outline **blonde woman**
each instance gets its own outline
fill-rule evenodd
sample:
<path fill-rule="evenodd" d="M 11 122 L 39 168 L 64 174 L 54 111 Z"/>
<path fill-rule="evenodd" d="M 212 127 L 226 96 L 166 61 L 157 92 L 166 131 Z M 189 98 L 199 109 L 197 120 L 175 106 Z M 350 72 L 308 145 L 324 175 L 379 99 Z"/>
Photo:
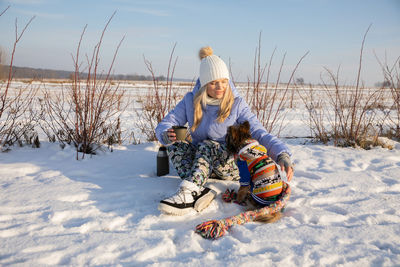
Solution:
<path fill-rule="evenodd" d="M 172 163 L 178 174 L 183 180 L 180 185 L 178 191 L 172 196 L 160 202 L 159 209 L 162 213 L 177 215 L 182 215 L 192 210 L 200 211 L 207 207 L 215 197 L 216 192 L 205 186 L 209 176 L 227 180 L 239 180 L 239 172 L 232 154 L 227 153 L 225 138 L 228 126 L 238 124 L 248 120 L 250 124 L 252 137 L 267 148 L 268 155 L 277 162 L 286 173 L 289 180 L 293 177 L 293 170 L 290 158 L 291 153 L 286 145 L 276 137 L 268 133 L 253 113 L 230 81 L 228 68 L 221 58 L 213 54 L 211 47 L 205 47 L 200 50 L 199 55 L 201 60 L 200 67 L 200 76 L 192 92 L 187 93 L 181 101 L 167 115 L 159 124 L 156 129 L 156 134 L 159 141 L 168 147 L 168 153 Z M 192 142 L 181 141 L 177 140 L 172 126 L 182 126 L 188 124 Z"/>

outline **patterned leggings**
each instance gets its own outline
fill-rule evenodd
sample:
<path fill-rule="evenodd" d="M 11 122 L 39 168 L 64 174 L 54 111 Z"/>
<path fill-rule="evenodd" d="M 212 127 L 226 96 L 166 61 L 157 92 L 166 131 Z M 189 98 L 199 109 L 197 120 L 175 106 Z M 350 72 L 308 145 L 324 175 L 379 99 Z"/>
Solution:
<path fill-rule="evenodd" d="M 239 180 L 239 174 L 237 166 L 232 155 L 230 155 L 226 150 L 226 146 L 215 141 L 210 140 L 206 140 L 196 145 L 182 141 L 177 141 L 168 147 L 168 153 L 174 167 L 181 178 L 195 183 L 200 186 L 203 186 L 207 181 L 209 177 L 213 178 L 217 178 L 225 180 Z"/>

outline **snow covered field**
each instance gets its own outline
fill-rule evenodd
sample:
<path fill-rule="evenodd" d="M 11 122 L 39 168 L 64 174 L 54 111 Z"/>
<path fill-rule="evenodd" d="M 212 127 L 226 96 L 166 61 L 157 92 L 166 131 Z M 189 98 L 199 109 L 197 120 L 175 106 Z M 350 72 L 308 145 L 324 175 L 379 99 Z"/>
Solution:
<path fill-rule="evenodd" d="M 210 219 L 221 219 L 241 212 L 241 206 L 222 202 L 220 193 L 207 209 L 200 213 L 193 212 L 181 217 L 162 215 L 157 209 L 158 201 L 175 192 L 180 180 L 172 168 L 168 176 L 157 177 L 155 167 L 158 144 L 148 143 L 115 147 L 113 152 L 106 151 L 80 161 L 75 160 L 75 150 L 67 146 L 63 151 L 57 144 L 43 141 L 41 148 L 17 147 L 6 153 L 0 153 L 0 265 L 32 266 L 55 265 L 86 266 L 106 265 L 119 266 L 339 266 L 400 266 L 400 144 L 396 143 L 394 149 L 375 148 L 369 151 L 349 148 L 339 148 L 311 143 L 304 139 L 284 139 L 292 151 L 295 164 L 295 176 L 292 182 L 292 196 L 282 219 L 272 224 L 250 223 L 240 226 L 234 226 L 226 236 L 214 241 L 204 239 L 193 231 L 196 225 Z M 304 136 L 309 134 L 298 110 L 293 110 L 288 115 L 290 123 L 287 128 L 286 136 Z M 234 182 L 210 180 L 209 186 L 221 193 L 227 188 L 239 188 Z"/>

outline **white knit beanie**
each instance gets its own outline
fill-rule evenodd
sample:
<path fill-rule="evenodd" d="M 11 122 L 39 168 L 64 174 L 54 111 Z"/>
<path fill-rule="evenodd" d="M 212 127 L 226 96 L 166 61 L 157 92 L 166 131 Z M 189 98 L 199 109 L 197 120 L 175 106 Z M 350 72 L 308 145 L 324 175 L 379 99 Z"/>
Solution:
<path fill-rule="evenodd" d="M 229 72 L 227 67 L 223 60 L 217 56 L 213 54 L 212 48 L 208 46 L 208 47 L 201 48 L 199 52 L 199 56 L 201 60 L 200 67 L 200 81 L 201 87 L 212 81 L 220 79 L 229 79 Z"/>

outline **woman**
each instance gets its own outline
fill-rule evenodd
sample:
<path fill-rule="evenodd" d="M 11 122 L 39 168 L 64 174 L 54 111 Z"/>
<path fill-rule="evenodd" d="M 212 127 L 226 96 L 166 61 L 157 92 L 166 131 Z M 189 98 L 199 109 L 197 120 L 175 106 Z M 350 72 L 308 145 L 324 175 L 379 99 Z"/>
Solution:
<path fill-rule="evenodd" d="M 252 137 L 267 148 L 268 155 L 277 162 L 286 173 L 289 180 L 293 177 L 293 170 L 288 147 L 277 138 L 268 133 L 238 93 L 237 90 L 229 80 L 229 72 L 227 66 L 218 56 L 214 55 L 210 46 L 200 49 L 199 55 L 201 60 L 200 69 L 200 76 L 192 92 L 187 93 L 181 101 L 167 115 L 156 127 L 156 134 L 159 141 L 168 147 L 169 156 L 178 174 L 183 180 L 176 194 L 160 202 L 159 210 L 164 213 L 178 215 L 182 215 L 194 209 L 200 211 L 207 207 L 217 194 L 212 190 L 204 186 L 210 176 L 215 176 L 221 179 L 230 180 L 239 180 L 239 172 L 233 157 L 226 150 L 225 138 L 228 126 L 246 121 L 250 121 Z M 187 122 L 189 126 L 192 142 L 177 141 L 172 126 L 177 125 L 184 126 Z"/>

